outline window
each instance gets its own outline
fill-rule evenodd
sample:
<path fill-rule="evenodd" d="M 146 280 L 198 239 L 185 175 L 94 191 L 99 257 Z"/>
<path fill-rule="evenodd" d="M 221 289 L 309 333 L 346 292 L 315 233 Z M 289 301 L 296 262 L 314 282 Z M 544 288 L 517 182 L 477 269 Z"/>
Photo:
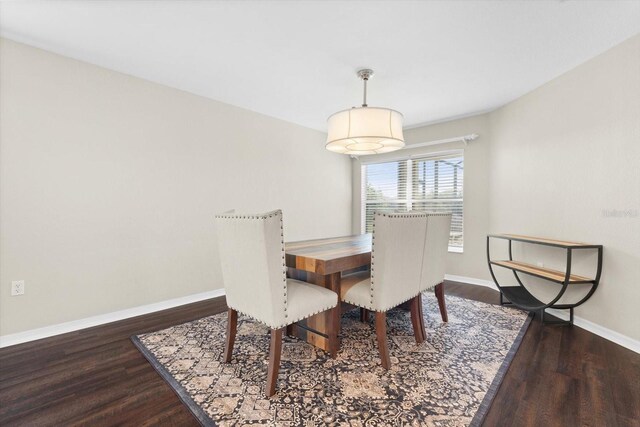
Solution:
<path fill-rule="evenodd" d="M 444 155 L 417 157 L 381 163 L 362 164 L 362 220 L 363 232 L 371 232 L 374 211 L 391 212 L 417 210 L 435 212 L 452 212 L 452 218 L 449 251 L 462 252 L 463 244 L 463 181 L 464 159 L 462 152 L 456 151 Z"/>

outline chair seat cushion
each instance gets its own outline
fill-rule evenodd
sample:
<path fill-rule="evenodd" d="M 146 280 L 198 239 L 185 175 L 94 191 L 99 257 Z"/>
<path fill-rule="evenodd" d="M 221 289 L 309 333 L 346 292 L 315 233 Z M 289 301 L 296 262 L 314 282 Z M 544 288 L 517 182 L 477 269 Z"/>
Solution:
<path fill-rule="evenodd" d="M 335 292 L 317 285 L 292 279 L 287 279 L 287 324 L 291 324 L 310 316 L 335 307 L 338 302 L 338 296 Z"/>
<path fill-rule="evenodd" d="M 371 285 L 370 274 L 367 270 L 367 272 L 356 273 L 343 277 L 341 281 L 341 300 L 350 304 L 366 308 L 371 309 Z"/>

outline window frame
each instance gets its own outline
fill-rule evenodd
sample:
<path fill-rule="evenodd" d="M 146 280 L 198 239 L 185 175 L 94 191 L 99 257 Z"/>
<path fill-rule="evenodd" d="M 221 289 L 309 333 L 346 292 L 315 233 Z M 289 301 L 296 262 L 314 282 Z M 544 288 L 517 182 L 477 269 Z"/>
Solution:
<path fill-rule="evenodd" d="M 367 191 L 367 176 L 366 167 L 370 165 L 407 161 L 406 168 L 407 178 L 412 175 L 413 165 L 413 161 L 436 160 L 443 157 L 458 157 L 462 158 L 463 165 L 462 188 L 462 224 L 462 242 L 461 246 L 448 246 L 448 252 L 453 253 L 464 253 L 464 237 L 465 233 L 464 218 L 464 166 L 465 156 L 464 149 L 451 150 L 403 156 L 378 159 L 369 158 L 365 160 L 361 158 L 360 167 L 360 230 L 361 233 L 366 233 Z M 400 202 L 406 205 L 408 211 L 412 210 L 413 205 L 416 201 L 413 197 L 413 179 L 407 179 L 406 184 L 404 199 Z M 398 182 L 398 189 L 400 187 Z"/>

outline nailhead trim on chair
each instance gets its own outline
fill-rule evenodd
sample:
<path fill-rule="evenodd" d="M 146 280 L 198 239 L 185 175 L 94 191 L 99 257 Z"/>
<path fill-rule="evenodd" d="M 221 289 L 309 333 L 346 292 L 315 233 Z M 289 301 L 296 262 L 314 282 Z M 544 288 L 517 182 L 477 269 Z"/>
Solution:
<path fill-rule="evenodd" d="M 259 219 L 264 220 L 270 218 L 279 214 L 282 215 L 282 210 L 277 209 L 273 211 L 262 214 L 256 215 L 229 215 L 221 214 L 215 215 L 215 218 L 224 219 Z"/>
<path fill-rule="evenodd" d="M 380 310 L 378 311 L 385 312 L 405 302 L 410 300 L 416 296 L 421 294 L 421 292 L 419 292 L 419 293 L 408 298 L 402 300 L 398 302 L 396 302 L 391 305 Z"/>
<path fill-rule="evenodd" d="M 444 278 L 440 280 L 435 282 L 436 283 L 426 286 L 423 290 L 422 288 L 421 292 L 425 292 L 425 291 L 433 289 L 436 286 L 444 281 Z"/>
<path fill-rule="evenodd" d="M 314 315 L 333 308 L 338 304 L 332 306 L 328 306 L 306 316 L 293 320 L 288 319 L 287 307 L 288 303 L 287 294 L 287 271 L 285 249 L 283 215 L 282 210 L 276 210 L 265 214 L 255 215 L 226 215 L 224 214 L 216 215 L 215 218 L 236 220 L 264 220 L 279 215 L 280 217 L 281 239 L 282 261 L 283 284 L 284 310 L 286 322 L 280 325 L 270 325 L 262 321 L 247 313 L 240 311 L 233 307 L 230 308 L 250 318 L 271 328 L 276 329 L 282 328 Z"/>
<path fill-rule="evenodd" d="M 450 216 L 453 214 L 449 213 L 437 212 L 421 211 L 427 214 L 427 216 Z M 432 285 L 426 286 L 425 288 L 421 289 L 421 292 L 432 289 L 444 280 L 444 276 L 443 278 Z"/>
<path fill-rule="evenodd" d="M 288 305 L 287 294 L 287 279 L 286 277 L 287 271 L 285 253 L 284 233 L 283 218 L 282 211 L 277 211 L 280 215 L 281 240 L 282 261 L 283 269 L 283 279 L 284 301 L 284 309 L 285 319 L 289 318 L 288 317 L 287 309 Z"/>
<path fill-rule="evenodd" d="M 393 218 L 405 218 L 426 217 L 433 215 L 425 212 L 411 211 L 413 212 L 392 213 L 378 212 L 374 212 L 374 219 L 372 225 L 372 241 L 371 264 L 371 273 L 370 278 L 371 282 L 370 291 L 370 303 L 368 308 L 373 306 L 374 292 L 374 271 L 375 249 L 375 229 L 376 217 L 381 216 Z M 416 296 L 415 295 L 403 301 L 397 304 L 400 304 Z M 448 214 L 439 214 L 442 215 L 450 215 Z M 389 307 L 391 308 L 396 307 L 395 306 Z M 345 302 L 352 303 L 347 301 Z"/>
<path fill-rule="evenodd" d="M 285 255 L 284 233 L 283 218 L 282 210 L 278 209 L 267 213 L 255 215 L 227 215 L 223 214 L 215 215 L 215 218 L 220 219 L 243 220 L 247 219 L 252 220 L 265 220 L 279 215 L 280 219 L 281 237 L 282 266 L 283 278 L 283 287 L 284 309 L 285 319 L 288 317 L 287 308 L 288 303 L 287 298 L 287 276 L 286 278 L 287 271 Z M 247 314 L 242 313 L 262 323 L 265 323 Z"/>
<path fill-rule="evenodd" d="M 385 312 L 402 304 L 407 301 L 408 301 L 416 296 L 421 294 L 422 292 L 419 293 L 410 297 L 397 302 L 385 308 L 380 309 L 376 309 L 372 308 L 372 304 L 367 306 L 362 307 L 372 311 L 382 312 Z M 358 303 L 345 299 L 344 298 L 343 302 L 360 307 L 362 306 Z"/>
<path fill-rule="evenodd" d="M 230 306 L 228 307 L 245 316 L 250 318 L 257 322 L 262 324 L 270 328 L 275 329 L 279 329 L 285 327 L 312 316 L 323 312 L 336 307 L 336 305 L 328 306 L 306 316 L 290 321 L 289 320 L 285 323 L 280 325 L 270 325 L 263 321 L 258 319 L 251 315 Z"/>
<path fill-rule="evenodd" d="M 372 226 L 372 241 L 371 264 L 371 270 L 370 279 L 371 283 L 370 288 L 370 300 L 369 305 L 364 307 L 364 308 L 375 311 L 385 312 L 421 294 L 423 291 L 431 289 L 437 285 L 440 281 L 433 285 L 427 287 L 417 294 L 393 304 L 393 305 L 383 309 L 373 309 L 374 287 L 375 252 L 375 217 L 380 216 L 395 218 L 410 218 L 436 216 L 448 216 L 452 213 L 433 212 L 425 211 L 410 211 L 408 212 L 397 212 L 393 213 L 381 212 L 373 212 L 374 220 Z M 345 299 L 342 301 L 353 305 L 360 306 L 359 304 L 349 300 Z"/>
<path fill-rule="evenodd" d="M 370 279 L 370 301 L 369 305 L 372 306 L 374 297 L 374 277 L 375 243 L 375 218 L 376 214 L 374 211 L 374 219 L 372 223 L 372 249 L 371 256 Z"/>
<path fill-rule="evenodd" d="M 328 306 L 306 316 L 304 316 L 294 320 L 287 320 L 287 323 L 280 326 L 278 328 L 284 327 L 292 324 L 317 314 L 328 310 L 336 307 L 337 304 L 332 306 Z"/>

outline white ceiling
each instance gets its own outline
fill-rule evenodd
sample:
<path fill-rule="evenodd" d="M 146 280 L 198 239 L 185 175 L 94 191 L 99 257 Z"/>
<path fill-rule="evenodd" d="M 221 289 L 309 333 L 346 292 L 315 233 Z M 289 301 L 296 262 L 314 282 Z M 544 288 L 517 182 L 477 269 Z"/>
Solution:
<path fill-rule="evenodd" d="M 354 74 L 358 68 L 370 67 L 377 71 L 369 86 L 369 105 L 391 107 L 404 113 L 407 127 L 494 109 L 518 97 L 635 34 L 640 33 L 640 1 L 537 1 L 142 1 L 32 1 L 0 3 L 0 32 L 2 36 L 44 49 L 316 129 L 325 130 L 327 115 L 361 103 L 361 84 Z"/>

